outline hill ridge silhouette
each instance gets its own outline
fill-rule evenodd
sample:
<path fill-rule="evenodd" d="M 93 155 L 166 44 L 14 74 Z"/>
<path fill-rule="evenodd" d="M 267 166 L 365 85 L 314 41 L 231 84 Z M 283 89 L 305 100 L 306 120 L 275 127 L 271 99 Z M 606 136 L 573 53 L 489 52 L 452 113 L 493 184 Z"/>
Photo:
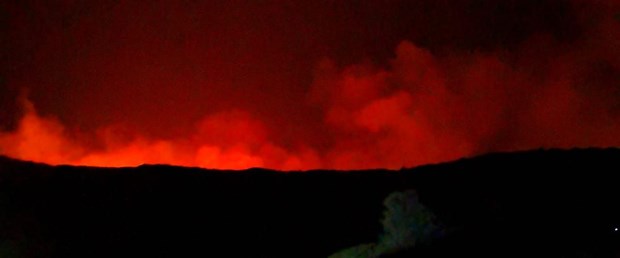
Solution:
<path fill-rule="evenodd" d="M 344 173 L 320 169 L 303 173 L 281 173 L 271 170 L 253 169 L 232 173 L 222 173 L 215 170 L 156 165 L 121 168 L 108 168 L 52 166 L 0 157 L 0 254 L 14 254 L 18 257 L 117 257 L 142 256 L 165 257 L 324 257 L 341 249 L 365 243 L 375 242 L 380 232 L 384 197 L 395 191 L 415 189 L 423 203 L 450 229 L 451 234 L 431 245 L 406 251 L 400 257 L 449 257 L 457 254 L 487 257 L 510 257 L 537 256 L 556 257 L 586 254 L 595 257 L 615 257 L 620 243 L 613 229 L 620 224 L 620 209 L 617 204 L 620 190 L 616 185 L 616 175 L 620 170 L 620 149 L 612 148 L 603 149 L 591 148 L 568 150 L 539 150 L 509 153 L 496 153 L 439 164 L 427 165 L 395 171 L 373 170 Z"/>

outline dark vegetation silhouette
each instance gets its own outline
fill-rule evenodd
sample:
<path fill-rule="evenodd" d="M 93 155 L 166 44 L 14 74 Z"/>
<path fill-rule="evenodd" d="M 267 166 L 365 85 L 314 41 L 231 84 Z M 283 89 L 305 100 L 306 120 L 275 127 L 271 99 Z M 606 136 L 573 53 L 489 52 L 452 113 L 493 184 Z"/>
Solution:
<path fill-rule="evenodd" d="M 444 230 L 442 226 L 437 220 L 436 216 L 420 202 L 415 190 L 410 189 L 402 192 L 393 192 L 385 199 L 383 203 L 385 207 L 384 216 L 381 222 L 383 226 L 383 231 L 377 243 L 364 244 L 345 249 L 328 257 L 330 258 L 371 258 L 394 253 L 404 250 L 409 249 L 421 244 L 429 244 L 434 239 L 443 236 Z"/>
<path fill-rule="evenodd" d="M 430 210 L 447 230 L 444 235 L 427 244 L 418 244 L 383 257 L 618 257 L 620 248 L 618 233 L 612 229 L 620 225 L 618 174 L 620 170 L 620 149 L 582 149 L 568 151 L 556 150 L 493 154 L 447 163 L 397 171 L 375 170 L 343 173 L 332 171 L 314 171 L 302 173 L 282 173 L 261 169 L 252 169 L 238 172 L 209 170 L 158 165 L 146 165 L 134 168 L 103 168 L 50 166 L 0 157 L 0 256 L 5 257 L 320 257 L 325 257 L 344 249 L 366 243 L 378 242 L 384 227 L 380 222 L 384 218 L 382 201 L 391 193 L 415 189 L 420 203 Z"/>

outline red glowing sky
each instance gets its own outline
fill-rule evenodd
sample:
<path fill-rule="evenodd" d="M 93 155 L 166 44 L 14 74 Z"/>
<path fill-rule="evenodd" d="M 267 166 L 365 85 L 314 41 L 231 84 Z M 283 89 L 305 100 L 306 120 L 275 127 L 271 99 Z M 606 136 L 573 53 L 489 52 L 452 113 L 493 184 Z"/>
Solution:
<path fill-rule="evenodd" d="M 620 146 L 620 5 L 615 1 L 433 1 L 196 1 L 54 1 L 25 0 L 0 2 L 0 154 L 48 163 L 107 166 L 129 166 L 152 163 L 236 169 L 259 166 L 284 170 L 322 168 L 354 169 L 379 167 L 394 168 L 444 161 L 488 152 L 557 147 Z"/>

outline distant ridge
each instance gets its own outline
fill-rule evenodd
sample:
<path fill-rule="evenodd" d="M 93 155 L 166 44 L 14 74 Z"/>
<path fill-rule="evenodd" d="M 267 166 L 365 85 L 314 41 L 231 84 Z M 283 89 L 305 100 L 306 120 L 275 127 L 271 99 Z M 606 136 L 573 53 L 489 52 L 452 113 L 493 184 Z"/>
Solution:
<path fill-rule="evenodd" d="M 375 171 L 404 171 L 413 170 L 417 168 L 422 168 L 449 164 L 496 157 L 519 155 L 535 155 L 539 154 L 548 155 L 562 155 L 570 153 L 579 155 L 586 153 L 591 155 L 597 153 L 615 153 L 620 155 L 620 148 L 616 147 L 599 148 L 595 147 L 589 148 L 581 148 L 563 149 L 557 148 L 525 150 L 497 152 L 488 153 L 467 157 L 463 157 L 455 160 L 426 164 L 410 167 L 403 167 L 400 169 L 381 169 L 383 168 L 347 170 L 320 169 L 283 171 L 286 172 L 316 172 L 323 171 L 327 172 L 336 171 L 350 172 Z M 212 171 L 234 171 L 236 172 L 249 170 L 254 171 L 280 171 L 274 169 L 259 167 L 255 167 L 236 170 L 226 169 L 206 168 L 182 166 L 170 164 L 156 164 L 146 163 L 141 165 L 135 166 L 111 167 L 112 168 L 129 168 L 152 167 L 156 167 L 172 169 L 177 168 L 196 169 L 200 169 Z M 24 163 L 32 165 L 49 166 L 73 167 L 96 168 L 108 168 L 110 167 L 92 166 L 80 166 L 63 164 L 59 165 L 52 165 L 40 162 L 18 159 L 3 155 L 0 155 L 0 166 L 7 166 L 10 164 L 14 165 L 20 163 Z"/>

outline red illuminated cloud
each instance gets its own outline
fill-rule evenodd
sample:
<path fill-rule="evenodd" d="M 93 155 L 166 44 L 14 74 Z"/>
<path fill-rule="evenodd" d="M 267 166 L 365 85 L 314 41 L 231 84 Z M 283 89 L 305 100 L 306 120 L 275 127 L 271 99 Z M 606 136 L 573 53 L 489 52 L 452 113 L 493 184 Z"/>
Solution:
<path fill-rule="evenodd" d="M 227 15 L 208 17 L 210 21 L 192 20 L 184 16 L 170 16 L 170 24 L 162 24 L 149 18 L 159 17 L 157 5 L 130 21 L 133 6 L 120 5 L 94 16 L 110 19 L 110 24 L 101 24 L 102 33 L 89 34 L 93 28 L 87 21 L 66 29 L 72 34 L 82 35 L 75 40 L 84 48 L 59 54 L 68 58 L 65 74 L 31 72 L 42 79 L 36 83 L 23 75 L 13 87 L 32 88 L 32 95 L 42 92 L 38 83 L 47 83 L 46 98 L 65 98 L 37 111 L 30 101 L 22 101 L 23 114 L 15 127 L 0 134 L 0 154 L 47 163 L 104 166 L 133 166 L 145 163 L 158 163 L 228 169 L 263 167 L 287 170 L 322 168 L 357 169 L 383 167 L 396 168 L 445 161 L 488 152 L 560 147 L 620 146 L 620 21 L 615 3 L 590 4 L 574 1 L 571 16 L 577 34 L 546 28 L 560 25 L 555 17 L 542 31 L 530 24 L 522 24 L 527 36 L 486 27 L 457 15 L 453 21 L 433 20 L 438 27 L 411 26 L 428 37 L 399 41 L 385 49 L 395 49 L 388 59 L 344 62 L 348 55 L 339 53 L 316 62 L 291 46 L 311 51 L 324 49 L 319 36 L 333 40 L 344 36 L 330 34 L 302 22 L 313 14 L 307 13 L 289 21 L 301 31 L 286 26 L 273 28 L 268 24 L 289 15 L 282 9 L 268 5 L 258 10 L 274 15 L 258 19 L 241 9 L 236 13 L 227 9 Z M 498 44 L 499 39 L 460 38 L 463 43 L 497 44 L 493 47 L 469 48 L 445 43 L 440 47 L 428 46 L 430 42 L 443 42 L 441 35 L 458 38 L 476 25 L 490 34 L 509 37 L 511 44 Z M 62 46 L 64 36 L 51 31 L 49 51 L 40 48 L 33 58 L 39 66 L 53 61 L 55 47 Z M 393 35 L 388 31 L 379 32 L 359 26 L 360 41 L 377 34 Z M 347 32 L 350 20 L 330 17 L 338 21 L 336 31 Z M 350 38 L 345 43 L 358 47 L 365 45 Z M 206 36 L 198 33 L 206 24 L 210 25 Z M 277 28 L 291 33 L 289 37 L 274 32 Z M 74 85 L 61 92 L 57 85 Z M 483 9 L 479 15 L 471 18 L 488 18 Z M 111 46 L 98 44 L 112 38 Z M 183 14 L 183 6 L 170 12 Z M 309 69 L 304 62 L 314 64 L 315 70 Z M 18 16 L 16 24 L 29 17 Z M 119 34 L 105 34 L 120 28 Z M 127 43 L 117 41 L 120 34 Z M 219 42 L 219 38 L 236 39 Z"/>

